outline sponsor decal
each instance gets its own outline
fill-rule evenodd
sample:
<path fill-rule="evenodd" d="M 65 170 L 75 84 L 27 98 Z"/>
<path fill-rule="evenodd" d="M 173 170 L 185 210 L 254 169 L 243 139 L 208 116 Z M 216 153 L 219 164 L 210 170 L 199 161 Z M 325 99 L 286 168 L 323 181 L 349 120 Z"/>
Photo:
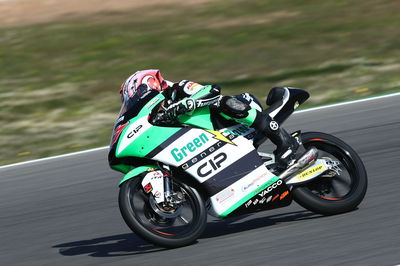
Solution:
<path fill-rule="evenodd" d="M 136 133 L 138 133 L 143 126 L 141 125 L 138 126 L 129 133 L 128 133 L 127 137 L 128 139 L 133 137 Z"/>
<path fill-rule="evenodd" d="M 205 163 L 201 165 L 200 166 L 197 170 L 197 175 L 201 177 L 206 177 L 223 166 L 220 165 L 225 161 L 226 161 L 227 157 L 226 153 L 222 152 L 214 156 L 214 158 L 209 160 Z"/>
<path fill-rule="evenodd" d="M 245 125 L 241 125 L 241 126 L 235 129 L 230 130 L 228 129 L 223 132 L 225 133 L 232 134 L 238 136 L 240 136 L 244 134 L 248 131 L 249 131 L 250 128 L 249 127 Z"/>
<path fill-rule="evenodd" d="M 270 202 L 272 199 L 272 195 L 268 197 L 266 203 Z"/>
<path fill-rule="evenodd" d="M 147 121 L 147 116 L 144 116 L 133 122 L 131 121 L 128 127 L 129 128 L 124 129 L 124 136 L 121 140 L 118 145 L 117 152 L 117 156 L 128 146 L 135 140 L 139 137 L 140 137 L 142 133 L 146 130 L 151 127 L 151 124 Z"/>
<path fill-rule="evenodd" d="M 174 159 L 178 162 L 182 160 L 186 157 L 190 155 L 189 154 L 194 152 L 199 148 L 209 141 L 209 139 L 205 133 L 202 133 L 196 138 L 191 141 L 180 148 L 173 148 L 170 152 Z"/>
<path fill-rule="evenodd" d="M 262 197 L 267 194 L 271 192 L 271 191 L 275 189 L 279 186 L 283 184 L 283 181 L 280 179 L 274 183 L 266 188 L 266 189 L 260 192 L 259 195 Z"/>
<path fill-rule="evenodd" d="M 325 171 L 326 169 L 323 164 L 319 164 L 319 165 L 312 167 L 308 169 L 307 169 L 301 173 L 297 175 L 296 174 L 296 179 L 300 181 L 306 179 L 312 175 Z"/>
<path fill-rule="evenodd" d="M 228 199 L 232 198 L 234 196 L 235 192 L 233 188 L 230 188 L 226 189 L 217 194 L 216 199 L 217 202 L 221 204 L 227 200 Z"/>
<path fill-rule="evenodd" d="M 272 199 L 272 202 L 276 200 L 279 196 L 279 194 L 275 195 Z"/>
<path fill-rule="evenodd" d="M 197 83 L 190 81 L 186 83 L 183 89 L 186 94 L 192 95 L 194 94 L 204 87 L 204 86 L 201 85 Z"/>
<path fill-rule="evenodd" d="M 236 144 L 235 144 L 229 139 L 220 132 L 219 131 L 207 130 L 206 131 L 214 135 L 213 137 L 214 139 L 222 141 L 236 146 Z M 230 138 L 233 139 L 233 137 Z"/>
<path fill-rule="evenodd" d="M 146 194 L 147 193 L 148 193 L 152 191 L 153 189 L 152 185 L 150 184 L 152 183 L 149 183 L 143 187 Z"/>
<path fill-rule="evenodd" d="M 211 146 L 202 152 L 198 155 L 194 157 L 182 165 L 182 169 L 185 170 L 192 166 L 203 159 L 204 158 L 208 156 L 217 150 L 226 143 L 221 142 L 217 142 L 217 143 Z"/>
<path fill-rule="evenodd" d="M 266 196 L 266 195 L 284 183 L 283 182 L 280 178 L 279 180 L 278 180 L 269 186 L 265 189 L 260 192 L 255 196 L 259 196 L 261 198 L 250 200 L 245 204 L 245 207 L 248 208 L 251 204 L 256 205 L 256 203 L 261 204 L 267 203 L 276 200 L 280 195 L 280 200 L 286 197 L 289 193 L 288 191 L 283 192 L 281 195 L 277 194 L 273 198 L 271 194 L 267 199 Z"/>
<path fill-rule="evenodd" d="M 287 191 L 283 192 L 280 196 L 280 200 L 281 200 L 286 197 L 289 193 L 290 192 Z"/>
<path fill-rule="evenodd" d="M 155 198 L 160 198 L 161 196 L 161 192 L 157 191 L 153 194 Z"/>
<path fill-rule="evenodd" d="M 272 131 L 273 129 L 274 131 L 279 129 L 279 124 L 275 121 L 271 121 L 269 125 Z"/>
<path fill-rule="evenodd" d="M 188 111 L 191 111 L 195 109 L 195 103 L 193 99 L 186 99 L 186 109 L 187 107 Z"/>
<path fill-rule="evenodd" d="M 196 100 L 196 107 L 201 107 L 208 106 L 215 103 L 219 101 L 220 97 L 221 96 L 217 96 L 209 99 L 205 99 L 201 100 L 202 99 Z"/>
<path fill-rule="evenodd" d="M 151 180 L 158 179 L 162 178 L 163 176 L 162 172 L 160 171 L 156 171 L 152 172 Z"/>
<path fill-rule="evenodd" d="M 250 182 L 250 183 L 243 186 L 242 187 L 242 191 L 245 192 L 249 189 L 253 187 L 257 182 L 266 176 L 267 176 L 267 173 L 263 173 L 263 174 L 257 177 Z M 257 191 L 256 195 L 258 193 Z"/>
<path fill-rule="evenodd" d="M 247 208 L 251 205 L 252 201 L 253 200 L 249 200 L 245 205 L 246 209 Z"/>
<path fill-rule="evenodd" d="M 129 124 L 129 120 L 128 122 L 122 125 L 119 125 L 115 130 L 114 136 L 112 141 L 112 145 L 117 141 L 124 128 Z"/>
<path fill-rule="evenodd" d="M 299 106 L 300 105 L 298 101 L 296 101 L 293 108 L 294 108 L 295 111 Z"/>
<path fill-rule="evenodd" d="M 153 106 L 153 105 L 161 98 L 157 97 L 153 99 L 146 105 L 146 108 L 149 108 Z"/>

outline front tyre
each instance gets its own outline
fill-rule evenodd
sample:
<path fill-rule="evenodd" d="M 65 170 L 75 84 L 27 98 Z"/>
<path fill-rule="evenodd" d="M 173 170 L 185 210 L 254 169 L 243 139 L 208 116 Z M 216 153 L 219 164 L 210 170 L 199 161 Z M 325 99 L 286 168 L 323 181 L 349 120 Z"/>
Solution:
<path fill-rule="evenodd" d="M 138 177 L 127 180 L 120 186 L 119 199 L 119 205 L 121 213 L 126 223 L 132 231 L 144 239 L 159 246 L 170 248 L 175 248 L 191 244 L 198 238 L 205 229 L 207 218 L 207 213 L 202 199 L 198 192 L 192 188 L 175 180 L 171 180 L 171 190 L 182 195 L 179 203 L 175 202 L 168 204 L 157 204 L 154 200 L 152 193 L 145 193 L 141 184 L 142 177 Z"/>
<path fill-rule="evenodd" d="M 339 175 L 332 174 L 318 177 L 310 182 L 300 186 L 294 187 L 293 192 L 294 200 L 303 207 L 313 212 L 325 215 L 332 215 L 347 212 L 356 208 L 361 202 L 366 194 L 367 186 L 367 174 L 364 166 L 358 154 L 348 145 L 341 140 L 331 135 L 318 132 L 308 132 L 302 134 L 302 140 L 303 144 L 306 149 L 312 146 L 317 147 L 319 154 L 318 158 L 326 157 L 339 162 L 341 170 Z"/>

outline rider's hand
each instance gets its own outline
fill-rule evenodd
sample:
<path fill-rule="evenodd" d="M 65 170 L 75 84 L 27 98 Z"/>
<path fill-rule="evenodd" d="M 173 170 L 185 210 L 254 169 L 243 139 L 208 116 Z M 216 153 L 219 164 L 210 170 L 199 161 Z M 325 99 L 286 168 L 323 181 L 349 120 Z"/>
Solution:
<path fill-rule="evenodd" d="M 187 112 L 193 111 L 195 108 L 195 103 L 194 99 L 186 98 L 176 103 L 169 105 L 167 109 L 165 111 L 159 112 L 156 115 L 153 119 L 153 123 L 158 124 L 169 124 L 174 122 L 178 116 Z"/>
<path fill-rule="evenodd" d="M 196 106 L 195 107 L 195 102 L 194 100 L 189 98 L 186 98 L 176 103 L 170 105 L 166 111 L 170 116 L 171 118 L 175 118 L 180 115 L 194 110 Z"/>

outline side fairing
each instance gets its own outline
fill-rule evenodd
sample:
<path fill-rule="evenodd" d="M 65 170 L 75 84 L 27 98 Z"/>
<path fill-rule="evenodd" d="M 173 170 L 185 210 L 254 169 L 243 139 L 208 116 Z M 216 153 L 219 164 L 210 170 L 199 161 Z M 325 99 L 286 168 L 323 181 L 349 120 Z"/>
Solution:
<path fill-rule="evenodd" d="M 154 160 L 164 162 L 184 170 L 199 182 L 208 194 L 209 198 L 208 210 L 212 215 L 220 217 L 226 217 L 251 199 L 257 194 L 275 182 L 278 178 L 267 170 L 257 153 L 252 144 L 252 140 L 245 138 L 251 135 L 253 131 L 245 126 L 233 126 L 235 127 L 224 129 L 218 131 L 195 129 L 189 129 L 183 134 L 175 139 L 170 141 L 169 145 L 164 145 L 153 158 Z"/>
<path fill-rule="evenodd" d="M 183 128 L 157 127 L 150 124 L 145 116 L 130 122 L 121 135 L 117 148 L 117 156 L 123 156 L 143 157 L 155 161 L 159 161 L 185 171 L 202 185 L 209 197 L 208 208 L 210 214 L 220 217 L 225 217 L 236 212 L 241 208 L 248 210 L 243 205 L 253 200 L 256 195 L 266 189 L 277 181 L 277 177 L 268 171 L 261 160 L 252 143 L 251 136 L 253 132 L 250 128 L 240 125 L 215 131 L 195 128 Z"/>
<path fill-rule="evenodd" d="M 167 127 L 159 127 L 151 125 L 148 120 L 147 116 L 145 116 L 135 120 L 131 120 L 130 125 L 126 127 L 122 133 L 118 144 L 116 150 L 116 158 L 129 157 L 127 156 L 134 157 L 148 158 L 150 153 L 162 144 L 166 140 L 181 130 L 181 128 Z"/>

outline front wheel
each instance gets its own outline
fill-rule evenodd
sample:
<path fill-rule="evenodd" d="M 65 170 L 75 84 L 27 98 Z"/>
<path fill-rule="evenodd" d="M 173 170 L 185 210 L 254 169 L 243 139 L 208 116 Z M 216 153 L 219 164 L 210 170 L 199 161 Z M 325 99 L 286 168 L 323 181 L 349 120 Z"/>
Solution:
<path fill-rule="evenodd" d="M 207 218 L 207 213 L 202 199 L 198 192 L 192 188 L 175 180 L 171 180 L 171 190 L 180 197 L 167 203 L 157 203 L 151 193 L 146 193 L 141 184 L 142 177 L 135 177 L 123 183 L 120 188 L 119 199 L 119 205 L 121 213 L 125 221 L 132 231 L 144 239 L 157 245 L 168 248 L 175 248 L 187 245 L 193 243 L 201 234 L 205 229 Z"/>
<path fill-rule="evenodd" d="M 318 132 L 308 132 L 302 134 L 302 140 L 303 144 L 306 149 L 312 146 L 318 148 L 319 158 L 328 158 L 339 163 L 339 169 L 336 174 L 332 172 L 318 177 L 310 182 L 293 188 L 293 192 L 294 200 L 303 207 L 316 213 L 327 215 L 332 215 L 347 212 L 353 210 L 360 204 L 364 197 L 367 189 L 367 174 L 364 166 L 358 154 L 348 145 L 341 140 L 331 135 Z"/>

